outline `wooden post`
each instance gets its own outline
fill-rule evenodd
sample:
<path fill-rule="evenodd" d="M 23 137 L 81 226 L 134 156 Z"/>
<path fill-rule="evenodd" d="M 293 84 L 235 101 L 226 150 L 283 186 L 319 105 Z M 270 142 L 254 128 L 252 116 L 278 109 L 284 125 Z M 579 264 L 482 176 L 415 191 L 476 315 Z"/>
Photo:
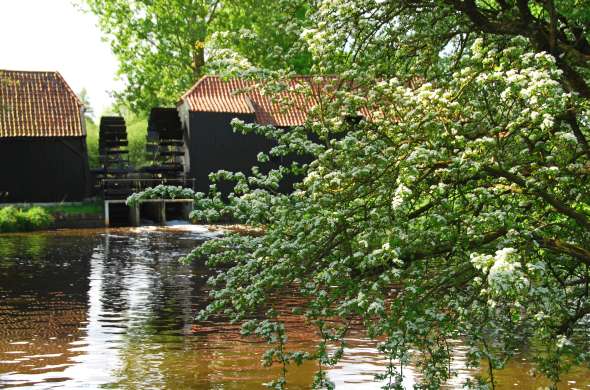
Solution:
<path fill-rule="evenodd" d="M 163 200 L 160 202 L 156 203 L 156 210 L 157 222 L 161 225 L 165 225 L 166 223 L 166 212 L 165 201 Z"/>
<path fill-rule="evenodd" d="M 104 206 L 104 222 L 106 227 L 108 227 L 110 226 L 109 209 L 109 201 L 106 201 L 105 199 Z"/>
<path fill-rule="evenodd" d="M 140 226 L 140 209 L 139 204 L 137 204 L 133 206 L 129 206 L 129 218 L 131 225 L 132 226 L 136 227 Z"/>
<path fill-rule="evenodd" d="M 192 202 L 185 202 L 182 204 L 183 214 L 183 219 L 188 220 L 186 221 L 191 222 L 190 217 L 191 212 L 192 212 L 194 207 L 194 203 Z"/>

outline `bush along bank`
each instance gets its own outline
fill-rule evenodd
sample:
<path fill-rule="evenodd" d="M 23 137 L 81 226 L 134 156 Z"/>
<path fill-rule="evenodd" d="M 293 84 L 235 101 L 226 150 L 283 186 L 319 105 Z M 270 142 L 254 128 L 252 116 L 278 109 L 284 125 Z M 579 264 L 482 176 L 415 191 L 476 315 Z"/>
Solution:
<path fill-rule="evenodd" d="M 180 186 L 158 185 L 155 187 L 148 187 L 143 191 L 132 194 L 127 198 L 126 203 L 129 206 L 137 206 L 142 200 L 165 199 L 193 199 L 195 196 L 194 190 Z"/>
<path fill-rule="evenodd" d="M 26 210 L 16 208 L 12 206 L 7 206 L 9 207 L 0 208 L 0 233 L 13 232 L 21 232 L 46 229 L 52 225 L 54 221 L 54 218 L 48 211 L 41 207 L 33 207 Z"/>
<path fill-rule="evenodd" d="M 0 233 L 13 232 L 19 232 L 44 229 L 87 228 L 99 228 L 104 227 L 104 210 L 100 201 L 86 201 L 84 202 L 44 204 L 42 205 L 24 204 L 0 205 L 0 210 L 7 210 L 3 219 L 5 223 L 0 222 Z M 34 222 L 28 224 L 18 223 L 15 222 L 17 213 L 33 215 Z M 42 219 L 36 217 L 42 214 L 44 219 L 50 221 L 49 223 L 39 223 Z M 26 219 L 26 217 L 19 217 L 21 221 Z M 48 215 L 50 219 L 46 218 Z"/>

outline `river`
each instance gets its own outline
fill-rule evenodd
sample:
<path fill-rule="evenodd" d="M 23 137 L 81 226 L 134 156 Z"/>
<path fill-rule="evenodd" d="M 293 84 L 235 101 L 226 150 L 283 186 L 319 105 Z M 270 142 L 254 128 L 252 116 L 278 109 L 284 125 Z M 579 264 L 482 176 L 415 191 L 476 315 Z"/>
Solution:
<path fill-rule="evenodd" d="M 153 228 L 43 232 L 26 234 L 0 235 L 0 388 L 63 389 L 93 388 L 140 389 L 261 389 L 263 384 L 277 377 L 278 368 L 264 368 L 259 361 L 267 345 L 259 340 L 241 337 L 237 326 L 225 323 L 211 324 L 195 324 L 192 317 L 209 300 L 206 283 L 209 273 L 202 264 L 182 265 L 177 259 L 213 235 L 201 226 L 186 230 L 177 228 L 159 229 Z M 374 374 L 383 370 L 385 362 L 377 353 L 375 342 L 364 338 L 360 329 L 349 338 L 344 359 L 327 373 L 338 389 L 378 389 L 381 385 L 373 381 Z M 536 389 L 547 384 L 539 375 L 530 376 L 531 366 L 525 357 L 520 357 L 497 374 L 500 388 Z M 311 351 L 314 344 L 314 332 L 302 319 L 285 311 L 283 317 L 287 325 L 290 348 Z M 309 389 L 316 366 L 311 361 L 289 370 L 288 389 Z M 454 364 L 458 374 L 446 388 L 460 388 L 463 381 L 478 372 L 463 368 L 465 348 L 457 340 Z M 579 369 L 568 374 L 559 389 L 590 389 L 590 371 Z M 412 367 L 407 367 L 405 387 L 411 388 L 420 375 Z M 297 300 L 285 295 L 280 301 L 286 309 Z"/>

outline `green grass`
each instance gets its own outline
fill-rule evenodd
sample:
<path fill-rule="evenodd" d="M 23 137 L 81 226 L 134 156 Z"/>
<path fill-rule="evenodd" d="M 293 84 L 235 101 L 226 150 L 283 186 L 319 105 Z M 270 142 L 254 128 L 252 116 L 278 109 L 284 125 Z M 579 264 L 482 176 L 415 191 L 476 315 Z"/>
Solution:
<path fill-rule="evenodd" d="M 146 144 L 147 128 L 147 118 L 137 116 L 133 116 L 128 119 L 126 117 L 127 127 L 127 131 L 129 143 L 129 155 L 131 164 L 138 168 L 147 164 L 145 148 Z"/>
<path fill-rule="evenodd" d="M 99 167 L 98 142 L 98 134 L 99 130 L 97 125 L 89 118 L 85 118 L 86 123 L 87 137 L 87 143 L 89 162 L 90 167 L 93 168 Z"/>
<path fill-rule="evenodd" d="M 68 215 L 73 214 L 97 214 L 102 215 L 103 211 L 103 206 L 102 202 L 85 202 L 77 204 L 64 204 L 53 206 L 49 206 L 43 207 L 52 214 L 64 214 Z"/>
<path fill-rule="evenodd" d="M 129 145 L 129 152 L 130 163 L 136 167 L 147 165 L 145 149 L 147 130 L 147 118 L 131 114 L 126 117 L 127 130 Z M 96 168 L 100 166 L 98 150 L 99 130 L 98 125 L 90 119 L 86 117 L 87 141 L 89 160 L 89 164 L 91 168 Z"/>

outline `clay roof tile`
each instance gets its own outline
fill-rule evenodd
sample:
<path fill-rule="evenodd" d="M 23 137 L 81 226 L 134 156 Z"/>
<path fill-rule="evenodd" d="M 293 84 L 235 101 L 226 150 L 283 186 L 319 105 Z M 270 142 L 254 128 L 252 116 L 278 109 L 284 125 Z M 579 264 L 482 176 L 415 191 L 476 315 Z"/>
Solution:
<path fill-rule="evenodd" d="M 186 102 L 190 111 L 197 112 L 219 112 L 241 114 L 255 114 L 257 123 L 265 125 L 271 125 L 283 127 L 303 125 L 306 121 L 308 113 L 319 101 L 313 96 L 319 89 L 324 88 L 327 81 L 336 79 L 332 77 L 327 77 L 324 82 L 318 82 L 316 78 L 308 76 L 297 76 L 290 78 L 286 90 L 273 94 L 266 94 L 259 88 L 258 81 L 238 78 L 226 79 L 216 76 L 204 76 L 186 93 L 182 97 L 181 101 Z M 312 94 L 300 93 L 296 91 L 301 86 L 310 86 Z"/>
<path fill-rule="evenodd" d="M 5 137 L 77 137 L 85 135 L 81 114 L 83 104 L 58 72 L 44 72 L 0 70 L 0 138 Z"/>

